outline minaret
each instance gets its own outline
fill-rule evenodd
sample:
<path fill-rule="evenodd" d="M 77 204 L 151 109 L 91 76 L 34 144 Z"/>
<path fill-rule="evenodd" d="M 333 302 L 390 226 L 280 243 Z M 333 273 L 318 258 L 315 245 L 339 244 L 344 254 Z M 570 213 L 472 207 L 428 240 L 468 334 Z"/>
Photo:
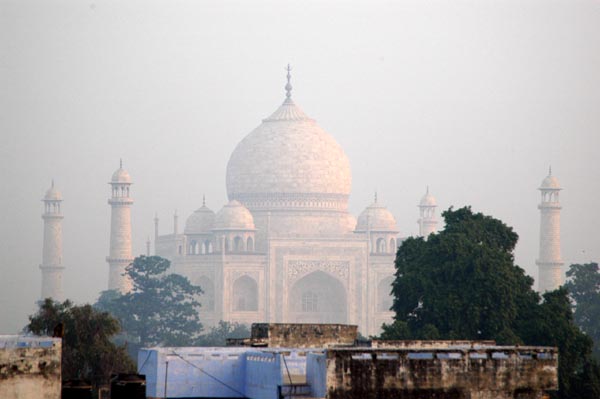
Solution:
<path fill-rule="evenodd" d="M 420 217 L 417 222 L 419 226 L 419 236 L 427 238 L 431 233 L 435 233 L 437 229 L 437 221 L 435 215 L 435 209 L 437 205 L 435 198 L 429 193 L 429 187 L 427 187 L 426 193 L 422 198 L 418 206 L 420 213 Z"/>
<path fill-rule="evenodd" d="M 119 169 L 114 172 L 110 183 L 112 191 L 112 195 L 108 202 L 111 206 L 111 219 L 110 250 L 109 255 L 106 260 L 109 264 L 109 278 L 108 289 L 123 292 L 128 292 L 131 288 L 131 283 L 125 275 L 125 268 L 133 261 L 131 241 L 131 205 L 134 203 L 130 196 L 131 178 L 127 171 L 123 169 L 121 160 Z"/>
<path fill-rule="evenodd" d="M 51 188 L 47 190 L 46 194 L 42 201 L 44 202 L 44 212 L 42 216 L 44 224 L 43 258 L 40 267 L 42 274 L 42 280 L 41 299 L 50 298 L 59 301 L 63 301 L 62 278 L 62 273 L 64 268 L 62 264 L 62 222 L 63 216 L 61 212 L 61 206 L 62 198 L 61 193 L 54 187 L 54 181 L 52 181 Z"/>
<path fill-rule="evenodd" d="M 553 175 L 550 167 L 548 176 L 543 180 L 539 189 L 541 192 L 541 202 L 538 207 L 540 210 L 540 242 L 539 257 L 536 262 L 539 268 L 538 285 L 539 292 L 543 292 L 556 289 L 564 283 L 564 273 L 562 267 L 564 263 L 561 258 L 560 241 L 560 214 L 561 206 L 559 202 L 559 193 L 561 189 L 558 181 Z"/>
<path fill-rule="evenodd" d="M 157 255 L 157 246 L 159 235 L 159 220 L 158 215 L 159 214 L 155 213 L 154 222 L 154 255 Z"/>

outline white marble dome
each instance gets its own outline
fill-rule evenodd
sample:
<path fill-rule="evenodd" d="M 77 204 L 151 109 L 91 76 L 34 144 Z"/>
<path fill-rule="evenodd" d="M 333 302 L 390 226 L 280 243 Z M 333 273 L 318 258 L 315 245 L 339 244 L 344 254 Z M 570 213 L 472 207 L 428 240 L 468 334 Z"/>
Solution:
<path fill-rule="evenodd" d="M 219 211 L 216 215 L 215 222 L 213 230 L 254 230 L 255 228 L 253 217 L 249 210 L 238 201 L 232 200 Z"/>
<path fill-rule="evenodd" d="M 214 228 L 216 216 L 214 212 L 205 205 L 203 203 L 203 206 L 195 211 L 187 218 L 184 230 L 184 234 L 202 234 L 209 233 Z"/>
<path fill-rule="evenodd" d="M 226 181 L 229 199 L 239 200 L 251 209 L 273 206 L 300 207 L 333 207 L 339 209 L 347 209 L 347 200 L 351 190 L 351 173 L 349 160 L 340 145 L 313 120 L 307 117 L 304 113 L 289 97 L 270 117 L 266 119 L 239 143 L 233 152 L 228 163 Z"/>
<path fill-rule="evenodd" d="M 376 201 L 368 207 L 359 215 L 356 227 L 357 232 L 373 231 L 384 232 L 398 232 L 395 218 L 389 210 Z"/>
<path fill-rule="evenodd" d="M 126 183 L 131 184 L 131 178 L 128 172 L 124 169 L 123 170 L 122 166 L 114 172 L 111 179 L 111 183 Z"/>
<path fill-rule="evenodd" d="M 427 191 L 420 201 L 419 205 L 422 206 L 429 206 L 434 207 L 432 206 L 437 206 L 437 203 L 435 197 L 430 194 L 428 188 Z"/>
<path fill-rule="evenodd" d="M 548 175 L 542 182 L 540 188 L 541 189 L 560 189 L 560 185 L 557 178 L 551 175 Z"/>

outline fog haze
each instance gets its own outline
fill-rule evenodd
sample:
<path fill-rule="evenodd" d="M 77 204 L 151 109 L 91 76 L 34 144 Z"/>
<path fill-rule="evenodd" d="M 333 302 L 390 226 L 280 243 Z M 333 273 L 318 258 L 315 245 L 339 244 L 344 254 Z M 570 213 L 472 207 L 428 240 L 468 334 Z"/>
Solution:
<path fill-rule="evenodd" d="M 121 157 L 132 178 L 132 215 L 134 254 L 145 253 L 146 239 L 153 236 L 153 215 L 158 212 L 161 234 L 173 232 L 173 212 L 178 209 L 180 232 L 188 215 L 202 204 L 202 196 L 216 213 L 226 202 L 225 171 L 230 154 L 239 141 L 284 101 L 285 65 L 292 63 L 293 98 L 297 104 L 339 142 L 350 159 L 353 177 L 350 210 L 356 217 L 373 199 L 374 191 L 396 217 L 402 237 L 417 234 L 418 203 L 428 185 L 441 210 L 467 205 L 504 221 L 520 235 L 515 261 L 533 277 L 537 277 L 539 185 L 551 166 L 562 187 L 562 254 L 566 264 L 600 260 L 600 159 L 600 1 L 427 1 L 369 2 L 39 1 L 0 1 L 0 174 L 2 185 L 0 231 L 0 333 L 14 333 L 24 326 L 40 295 L 43 227 L 41 199 L 53 178 L 63 197 L 64 296 L 79 303 L 94 302 L 107 285 L 110 212 L 108 182 Z"/>

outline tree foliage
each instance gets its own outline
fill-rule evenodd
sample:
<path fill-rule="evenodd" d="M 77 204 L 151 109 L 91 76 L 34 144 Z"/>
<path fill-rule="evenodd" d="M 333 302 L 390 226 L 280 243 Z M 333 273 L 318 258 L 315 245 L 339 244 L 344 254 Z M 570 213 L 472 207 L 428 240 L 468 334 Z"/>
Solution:
<path fill-rule="evenodd" d="M 170 262 L 166 259 L 156 256 L 139 256 L 126 268 L 126 272 L 133 284 L 132 290 L 124 295 L 114 291 L 104 291 L 95 306 L 109 312 L 119 319 L 123 327 L 124 337 L 130 344 L 131 348 L 136 351 L 141 347 L 162 346 L 191 346 L 202 330 L 198 312 L 200 304 L 197 298 L 202 292 L 201 288 L 191 284 L 187 278 L 178 274 L 168 273 Z"/>
<path fill-rule="evenodd" d="M 233 323 L 220 320 L 217 326 L 211 327 L 207 333 L 201 335 L 194 344 L 197 346 L 213 347 L 220 346 L 226 346 L 226 339 L 233 338 L 241 339 L 244 338 L 250 338 L 251 333 L 247 325 L 235 322 Z"/>
<path fill-rule="evenodd" d="M 62 303 L 54 302 L 49 298 L 40 302 L 37 313 L 29 317 L 29 324 L 25 327 L 25 331 L 38 335 L 52 335 L 56 327 L 62 323 L 64 330 L 62 349 L 62 379 L 83 379 L 88 380 L 96 386 L 108 384 L 111 373 L 122 372 L 135 372 L 136 366 L 128 355 L 125 347 L 115 345 L 112 341 L 112 337 L 120 332 L 119 322 L 109 314 L 95 309 L 91 305 L 75 306 L 68 300 Z"/>
<path fill-rule="evenodd" d="M 512 229 L 499 220 L 473 211 L 468 207 L 455 210 L 451 208 L 443 213 L 446 224 L 445 230 L 425 238 L 410 238 L 404 241 L 398 251 L 396 259 L 396 277 L 392 287 L 394 299 L 395 322 L 389 325 L 384 325 L 382 339 L 490 339 L 502 344 L 524 344 L 558 346 L 560 359 L 559 372 L 560 397 L 571 399 L 597 397 L 594 393 L 600 388 L 598 367 L 591 357 L 591 340 L 574 325 L 567 291 L 563 289 L 544 294 L 543 298 L 532 289 L 533 279 L 525 274 L 523 269 L 515 265 L 513 252 L 519 236 Z"/>
<path fill-rule="evenodd" d="M 599 268 L 597 263 L 588 263 L 586 264 L 574 264 L 570 266 L 567 276 L 569 280 L 565 285 L 573 301 L 574 309 L 574 319 L 577 325 L 594 340 L 594 353 L 597 359 L 600 359 L 600 275 Z"/>

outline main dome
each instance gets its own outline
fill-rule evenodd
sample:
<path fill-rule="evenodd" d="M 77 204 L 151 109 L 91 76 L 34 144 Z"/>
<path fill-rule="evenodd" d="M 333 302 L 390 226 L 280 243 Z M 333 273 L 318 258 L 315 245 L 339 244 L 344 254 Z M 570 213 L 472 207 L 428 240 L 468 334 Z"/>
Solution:
<path fill-rule="evenodd" d="M 226 181 L 229 200 L 239 200 L 251 209 L 263 207 L 320 207 L 346 209 L 351 187 L 351 174 L 349 161 L 340 145 L 312 119 L 308 117 L 291 99 L 288 92 L 288 97 L 278 109 L 240 142 L 233 152 L 228 163 Z"/>

